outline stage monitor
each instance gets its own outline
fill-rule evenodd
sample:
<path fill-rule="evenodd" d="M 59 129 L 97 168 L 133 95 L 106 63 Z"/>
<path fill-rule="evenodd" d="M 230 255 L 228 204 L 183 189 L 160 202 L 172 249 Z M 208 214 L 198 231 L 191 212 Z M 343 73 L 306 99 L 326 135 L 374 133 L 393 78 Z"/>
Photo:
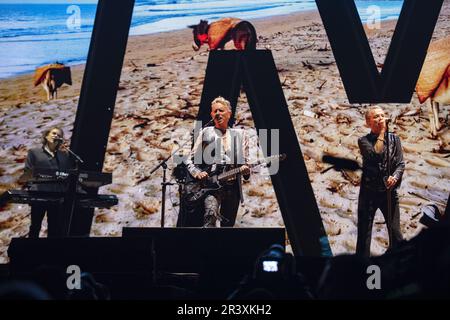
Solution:
<path fill-rule="evenodd" d="M 214 272 L 235 273 L 250 272 L 254 265 L 256 258 L 273 244 L 280 244 L 285 247 L 285 228 L 280 228 L 123 228 L 123 238 L 144 238 L 153 240 L 155 251 L 155 272 Z"/>

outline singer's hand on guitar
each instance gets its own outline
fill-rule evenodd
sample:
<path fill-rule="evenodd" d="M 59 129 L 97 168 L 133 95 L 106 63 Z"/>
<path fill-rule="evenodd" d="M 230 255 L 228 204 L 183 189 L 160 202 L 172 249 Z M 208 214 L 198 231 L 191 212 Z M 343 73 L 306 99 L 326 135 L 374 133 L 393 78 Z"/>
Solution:
<path fill-rule="evenodd" d="M 208 177 L 208 173 L 206 171 L 202 171 L 204 172 L 197 173 L 195 176 L 196 179 L 201 180 L 202 180 Z"/>
<path fill-rule="evenodd" d="M 386 182 L 386 185 L 387 189 L 391 189 L 396 185 L 397 181 L 397 179 L 395 177 L 391 176 L 389 176 Z"/>
<path fill-rule="evenodd" d="M 240 167 L 240 171 L 242 175 L 246 176 L 250 174 L 250 169 L 247 165 L 243 165 Z"/>

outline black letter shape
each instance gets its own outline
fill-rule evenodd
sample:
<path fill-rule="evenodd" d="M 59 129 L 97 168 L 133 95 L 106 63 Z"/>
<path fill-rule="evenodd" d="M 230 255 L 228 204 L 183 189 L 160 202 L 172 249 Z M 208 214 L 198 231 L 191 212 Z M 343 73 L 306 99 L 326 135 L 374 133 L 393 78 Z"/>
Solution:
<path fill-rule="evenodd" d="M 134 0 L 109 1 L 105 0 L 99 0 L 91 40 L 87 62 L 82 84 L 78 106 L 71 142 L 71 149 L 85 161 L 80 169 L 101 172 L 103 165 L 114 109 L 116 98 L 129 32 L 134 4 Z M 70 235 L 89 236 L 94 212 L 92 208 L 78 208 L 71 225 Z M 97 194 L 98 188 L 93 188 L 90 192 Z"/>
<path fill-rule="evenodd" d="M 409 103 L 423 64 L 428 46 L 444 0 L 427 1 L 421 0 L 405 0 L 397 24 L 381 74 L 378 71 L 362 24 L 355 5 L 354 0 L 316 0 L 317 5 L 332 48 L 341 77 L 350 103 Z"/>
<path fill-rule="evenodd" d="M 317 204 L 297 137 L 283 92 L 273 57 L 271 52 L 267 50 L 256 50 L 252 51 L 210 51 L 199 111 L 197 119 L 205 123 L 211 119 L 209 114 L 211 101 L 219 95 L 225 97 L 231 102 L 234 114 L 236 109 L 236 105 L 242 83 L 251 111 L 257 129 L 279 129 L 279 152 L 287 155 L 286 160 L 280 162 L 278 174 L 270 176 L 272 181 L 280 209 L 295 255 L 316 256 L 331 256 L 332 254 Z M 271 156 L 270 144 L 268 140 L 268 146 L 262 148 L 265 156 Z M 234 123 L 234 117 L 229 122 Z"/>

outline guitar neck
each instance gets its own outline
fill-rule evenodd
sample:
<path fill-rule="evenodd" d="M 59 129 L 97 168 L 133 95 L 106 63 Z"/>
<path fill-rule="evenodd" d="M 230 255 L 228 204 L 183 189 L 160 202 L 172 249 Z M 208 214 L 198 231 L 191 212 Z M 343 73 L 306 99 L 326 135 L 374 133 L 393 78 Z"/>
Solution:
<path fill-rule="evenodd" d="M 240 172 L 240 168 L 236 168 L 229 171 L 223 173 L 218 176 L 218 179 L 221 180 L 226 179 L 232 177 L 236 175 Z"/>
<path fill-rule="evenodd" d="M 218 176 L 219 181 L 220 180 L 227 179 L 236 175 L 241 172 L 241 168 L 239 167 L 225 172 L 224 172 Z M 280 158 L 277 154 L 277 156 L 272 156 L 267 158 L 263 161 L 259 161 L 255 163 L 249 164 L 245 164 L 250 168 L 251 168 L 255 167 L 264 163 L 267 163 L 275 159 L 279 159 Z"/>

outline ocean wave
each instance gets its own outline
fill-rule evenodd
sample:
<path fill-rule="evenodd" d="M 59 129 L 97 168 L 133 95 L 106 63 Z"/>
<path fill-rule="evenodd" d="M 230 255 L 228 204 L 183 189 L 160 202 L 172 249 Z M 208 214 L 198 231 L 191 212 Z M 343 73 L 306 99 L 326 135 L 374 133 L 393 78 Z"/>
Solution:
<path fill-rule="evenodd" d="M 46 64 L 58 59 L 66 63 L 83 63 L 86 59 L 96 11 L 96 5 L 80 5 L 81 11 L 81 28 L 77 30 L 71 30 L 66 26 L 69 15 L 65 12 L 69 5 L 0 5 L 0 78 L 14 74 L 14 68 L 18 73 L 35 70 L 31 66 Z M 183 29 L 189 25 L 198 23 L 200 19 L 212 21 L 224 17 L 231 16 L 247 20 L 316 9 L 315 0 L 140 0 L 136 0 L 130 31 L 130 35 L 141 35 Z M 403 1 L 355 1 L 356 4 L 363 22 L 370 17 L 365 10 L 370 5 L 379 5 L 381 12 L 381 20 L 397 19 Z"/>
<path fill-rule="evenodd" d="M 27 35 L 12 37 L 8 37 L 0 38 L 0 43 L 5 42 L 11 43 L 18 42 L 28 42 L 32 43 L 32 42 L 55 41 L 69 41 L 85 39 L 91 39 L 91 32 L 74 32 L 72 33 L 58 33 L 54 34 L 32 35 Z"/>

